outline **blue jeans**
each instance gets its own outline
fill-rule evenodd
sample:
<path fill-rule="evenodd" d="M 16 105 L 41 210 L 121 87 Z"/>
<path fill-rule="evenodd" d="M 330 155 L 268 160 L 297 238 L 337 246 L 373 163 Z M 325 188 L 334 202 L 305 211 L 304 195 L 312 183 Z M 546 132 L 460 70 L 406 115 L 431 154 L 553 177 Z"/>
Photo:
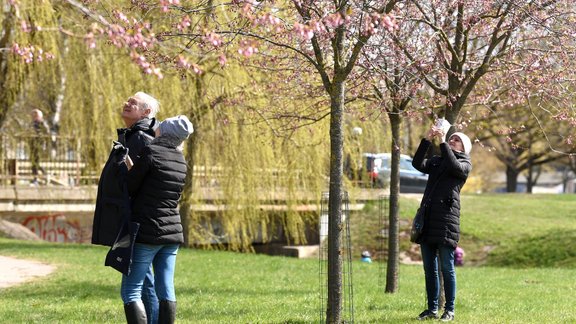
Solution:
<path fill-rule="evenodd" d="M 124 304 L 136 301 L 145 300 L 144 296 L 150 297 L 150 287 L 144 287 L 145 277 L 151 273 L 151 266 L 154 270 L 154 278 L 153 283 L 155 292 L 158 300 L 176 301 L 174 285 L 174 276 L 177 252 L 179 247 L 179 244 L 165 245 L 154 245 L 135 243 L 130 274 L 129 276 L 123 275 L 121 286 L 121 296 Z M 154 319 L 149 319 L 149 323 L 153 323 L 157 321 L 158 311 L 158 302 L 152 305 Z M 147 306 L 147 316 L 149 311 Z"/>
<path fill-rule="evenodd" d="M 148 270 L 146 273 L 142 289 L 142 301 L 145 307 L 146 312 L 147 316 L 147 324 L 157 324 L 158 320 L 159 308 L 159 301 L 155 291 L 154 282 L 154 274 L 152 265 L 151 263 Z"/>
<path fill-rule="evenodd" d="M 438 256 L 440 261 L 442 274 L 444 282 L 445 306 L 445 310 L 454 312 L 455 307 L 456 287 L 456 276 L 454 264 L 454 254 L 455 248 L 447 245 L 423 243 L 420 244 L 424 270 L 425 274 L 425 281 L 427 296 L 428 309 L 432 311 L 437 311 L 439 307 L 438 302 L 440 294 L 440 285 L 438 271 Z"/>

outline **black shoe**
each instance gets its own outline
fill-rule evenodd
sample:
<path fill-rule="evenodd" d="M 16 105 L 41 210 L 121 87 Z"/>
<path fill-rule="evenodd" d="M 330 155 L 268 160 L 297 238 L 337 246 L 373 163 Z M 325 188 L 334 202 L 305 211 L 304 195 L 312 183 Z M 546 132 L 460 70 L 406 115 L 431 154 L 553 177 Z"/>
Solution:
<path fill-rule="evenodd" d="M 453 321 L 454 319 L 454 315 L 455 315 L 453 311 L 444 311 L 444 312 L 441 317 L 440 320 L 445 322 L 448 321 Z"/>
<path fill-rule="evenodd" d="M 417 319 L 420 320 L 436 319 L 438 318 L 437 313 L 436 311 L 425 310 L 419 315 Z"/>

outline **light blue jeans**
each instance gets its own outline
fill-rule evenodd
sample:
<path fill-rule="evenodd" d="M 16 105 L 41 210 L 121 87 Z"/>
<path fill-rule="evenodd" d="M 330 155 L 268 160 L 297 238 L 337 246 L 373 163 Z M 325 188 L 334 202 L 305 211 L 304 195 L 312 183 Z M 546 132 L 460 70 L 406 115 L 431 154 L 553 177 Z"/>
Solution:
<path fill-rule="evenodd" d="M 151 263 L 145 277 L 142 289 L 142 301 L 145 307 L 146 312 L 147 316 L 147 324 L 157 324 L 158 320 L 159 308 L 159 301 L 155 291 L 154 282 L 154 276 L 153 267 Z"/>
<path fill-rule="evenodd" d="M 454 254 L 455 248 L 447 245 L 422 243 L 420 244 L 424 270 L 425 274 L 425 281 L 427 296 L 428 309 L 432 311 L 437 311 L 439 307 L 440 285 L 438 272 L 438 257 L 441 265 L 441 270 L 444 282 L 445 306 L 445 310 L 454 312 L 455 307 L 456 287 L 456 276 L 454 264 Z"/>
<path fill-rule="evenodd" d="M 125 304 L 131 302 L 143 300 L 143 293 L 146 294 L 146 287 L 144 287 L 144 280 L 152 265 L 154 272 L 154 287 L 158 300 L 176 301 L 174 285 L 174 277 L 176 260 L 179 244 L 165 245 L 154 245 L 135 243 L 131 267 L 131 271 L 129 276 L 123 275 L 121 286 L 121 298 Z M 156 321 L 150 318 L 149 323 L 153 323 Z M 157 320 L 157 309 L 154 316 Z"/>

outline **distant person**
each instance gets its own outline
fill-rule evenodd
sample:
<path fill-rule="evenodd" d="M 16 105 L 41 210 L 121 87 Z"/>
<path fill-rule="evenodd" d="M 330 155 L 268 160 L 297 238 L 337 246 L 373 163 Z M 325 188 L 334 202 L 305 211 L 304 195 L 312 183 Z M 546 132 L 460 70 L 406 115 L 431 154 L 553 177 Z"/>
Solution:
<path fill-rule="evenodd" d="M 31 168 L 33 179 L 30 185 L 39 185 L 39 180 L 38 178 L 40 170 L 44 174 L 46 173 L 44 169 L 40 166 L 40 157 L 41 153 L 46 149 L 46 138 L 50 133 L 50 129 L 48 123 L 44 119 L 42 111 L 38 109 L 33 109 L 31 112 L 31 126 L 33 130 L 29 145 L 30 147 L 30 156 Z"/>
<path fill-rule="evenodd" d="M 127 148 L 130 159 L 136 164 L 142 151 L 154 138 L 155 134 L 153 127 L 157 122 L 155 117 L 159 109 L 159 101 L 145 92 L 137 92 L 126 101 L 122 106 L 121 114 L 125 127 L 117 130 L 118 141 Z M 112 246 L 120 228 L 122 217 L 118 207 L 107 202 L 110 198 L 119 200 L 123 198 L 117 187 L 117 176 L 111 154 L 100 178 L 93 224 L 92 243 L 101 245 Z M 154 285 L 154 277 L 152 266 L 150 266 L 143 285 L 142 298 L 146 309 L 148 322 L 153 324 L 157 323 L 159 304 Z"/>
<path fill-rule="evenodd" d="M 361 262 L 370 263 L 372 263 L 371 255 L 369 251 L 363 251 L 361 254 Z"/>
<path fill-rule="evenodd" d="M 187 117 L 181 115 L 163 120 L 156 129 L 156 138 L 142 150 L 140 159 L 132 165 L 130 158 L 127 159 L 128 171 L 128 189 L 132 202 L 131 221 L 141 224 L 134 248 L 130 275 L 122 277 L 121 294 L 128 323 L 146 323 L 146 313 L 141 299 L 144 280 L 152 265 L 154 269 L 156 293 L 160 301 L 158 322 L 163 323 L 174 323 L 176 312 L 176 298 L 174 284 L 174 277 L 177 252 L 180 244 L 184 243 L 183 229 L 178 208 L 178 204 L 185 182 L 187 171 L 187 163 L 182 152 L 182 143 L 193 131 L 193 126 Z"/>
<path fill-rule="evenodd" d="M 464 261 L 465 253 L 463 249 L 459 246 L 455 248 L 455 265 L 458 266 L 462 266 L 464 265 Z"/>
<path fill-rule="evenodd" d="M 472 168 L 471 161 L 469 155 L 472 147 L 470 139 L 465 134 L 458 132 L 451 135 L 447 141 L 440 144 L 440 155 L 435 155 L 427 159 L 426 155 L 432 144 L 430 139 L 438 135 L 443 139 L 445 138 L 444 131 L 433 126 L 428 135 L 428 139 L 422 139 L 413 160 L 413 166 L 420 171 L 429 175 L 425 191 L 420 205 L 425 211 L 423 234 L 418 241 L 420 245 L 425 275 L 425 283 L 427 295 L 427 309 L 418 316 L 419 320 L 438 318 L 440 288 L 438 272 L 438 260 L 440 264 L 444 283 L 445 302 L 444 311 L 440 318 L 443 321 L 454 321 L 455 313 L 456 281 L 455 264 L 455 250 L 458 244 L 460 236 L 460 192 Z"/>

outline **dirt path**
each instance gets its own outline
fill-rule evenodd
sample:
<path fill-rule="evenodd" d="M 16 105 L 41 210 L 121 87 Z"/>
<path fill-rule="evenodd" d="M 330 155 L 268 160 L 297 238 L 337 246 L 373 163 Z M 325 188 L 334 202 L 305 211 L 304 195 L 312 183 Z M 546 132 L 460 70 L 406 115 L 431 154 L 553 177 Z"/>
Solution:
<path fill-rule="evenodd" d="M 31 260 L 18 259 L 10 257 L 0 256 L 0 289 L 17 285 L 26 281 L 32 280 L 32 279 L 48 275 L 56 269 L 54 266 Z"/>

